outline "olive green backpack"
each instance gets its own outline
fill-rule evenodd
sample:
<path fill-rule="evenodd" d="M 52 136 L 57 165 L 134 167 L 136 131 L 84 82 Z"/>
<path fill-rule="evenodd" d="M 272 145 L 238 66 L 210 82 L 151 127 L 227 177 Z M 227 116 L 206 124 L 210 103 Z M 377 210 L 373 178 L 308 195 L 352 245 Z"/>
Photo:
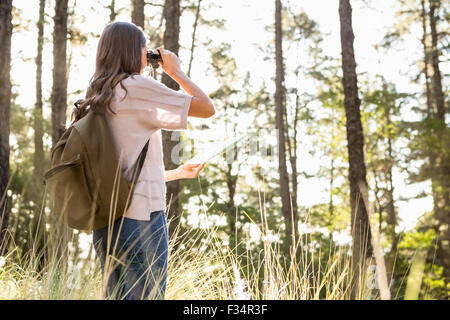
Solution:
<path fill-rule="evenodd" d="M 55 214 L 72 228 L 85 231 L 90 231 L 104 227 L 121 217 L 126 211 L 130 204 L 135 184 L 140 172 L 147 152 L 149 140 L 145 145 L 136 161 L 131 183 L 125 178 L 119 165 L 119 160 L 115 150 L 110 132 L 103 115 L 89 110 L 86 115 L 71 125 L 63 134 L 51 151 L 51 168 L 45 172 L 43 182 L 47 187 L 53 214 Z"/>

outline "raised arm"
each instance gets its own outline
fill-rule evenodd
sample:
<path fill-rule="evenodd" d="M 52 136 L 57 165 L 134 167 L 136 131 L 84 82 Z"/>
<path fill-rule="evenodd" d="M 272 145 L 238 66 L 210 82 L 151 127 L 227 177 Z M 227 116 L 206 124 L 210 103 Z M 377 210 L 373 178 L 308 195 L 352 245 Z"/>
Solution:
<path fill-rule="evenodd" d="M 189 95 L 193 96 L 188 113 L 188 116 L 202 118 L 209 118 L 215 114 L 215 109 L 211 100 L 182 70 L 170 75 L 185 91 Z"/>
<path fill-rule="evenodd" d="M 188 113 L 188 116 L 202 118 L 209 118 L 215 114 L 215 109 L 211 100 L 183 71 L 181 69 L 178 57 L 172 52 L 159 47 L 158 50 L 160 52 L 163 62 L 158 62 L 166 73 L 183 88 L 186 93 L 193 96 Z"/>

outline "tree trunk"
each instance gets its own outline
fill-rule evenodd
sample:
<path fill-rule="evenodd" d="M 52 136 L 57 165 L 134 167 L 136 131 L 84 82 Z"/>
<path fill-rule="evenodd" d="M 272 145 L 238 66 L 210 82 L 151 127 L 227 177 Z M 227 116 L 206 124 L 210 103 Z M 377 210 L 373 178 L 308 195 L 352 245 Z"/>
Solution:
<path fill-rule="evenodd" d="M 143 0 L 132 0 L 132 22 L 136 25 L 142 28 L 142 30 L 145 30 L 145 18 L 144 13 L 145 1 Z"/>
<path fill-rule="evenodd" d="M 195 37 L 198 24 L 200 9 L 201 1 L 203 0 L 198 0 L 196 11 L 195 19 L 193 29 L 191 46 L 190 57 L 188 69 L 187 74 L 188 77 L 190 77 L 190 73 L 191 71 L 194 53 L 195 43 Z"/>
<path fill-rule="evenodd" d="M 53 41 L 53 84 L 51 96 L 52 126 L 52 147 L 54 147 L 66 129 L 65 123 L 66 121 L 67 95 L 67 40 L 68 0 L 57 0 L 55 7 Z M 49 249 L 50 254 L 55 254 L 57 259 L 59 259 L 62 273 L 67 266 L 69 236 L 71 232 L 66 224 L 61 221 L 57 213 L 51 211 L 50 224 L 55 234 L 55 243 L 56 247 Z"/>
<path fill-rule="evenodd" d="M 275 3 L 276 7 L 275 14 L 275 34 L 276 56 L 276 85 L 275 98 L 276 120 L 276 127 L 278 130 L 278 155 L 280 192 L 282 205 L 282 214 L 285 220 L 286 227 L 285 232 L 285 236 L 283 245 L 285 254 L 289 257 L 290 255 L 290 247 L 293 243 L 292 239 L 295 222 L 291 223 L 293 218 L 292 214 L 289 187 L 289 179 L 286 164 L 286 146 L 285 135 L 284 110 L 285 104 L 284 71 L 282 49 L 282 36 L 281 13 L 281 0 L 276 0 Z"/>
<path fill-rule="evenodd" d="M 330 185 L 329 206 L 329 228 L 330 234 L 329 233 L 330 244 L 333 239 L 334 225 L 334 204 L 333 199 L 334 179 L 334 173 L 335 169 L 334 164 L 334 158 L 331 158 L 330 169 L 330 181 L 329 185 Z"/>
<path fill-rule="evenodd" d="M 351 216 L 353 245 L 352 252 L 353 263 L 352 288 L 352 298 L 356 299 L 362 290 L 360 281 L 365 278 L 364 275 L 367 264 L 367 259 L 371 257 L 372 251 L 370 240 L 371 236 L 366 206 L 363 200 L 359 183 L 367 187 L 366 172 L 363 149 L 364 139 L 361 122 L 360 111 L 360 100 L 358 96 L 356 65 L 353 46 L 354 36 L 352 27 L 351 6 L 348 0 L 340 0 L 339 5 L 340 26 L 342 57 L 344 100 L 346 115 L 346 123 L 348 147 L 349 169 L 350 194 Z"/>
<path fill-rule="evenodd" d="M 54 21 L 53 56 L 53 85 L 51 98 L 52 118 L 52 146 L 54 146 L 62 135 L 65 130 L 67 99 L 67 21 L 68 15 L 67 11 L 68 7 L 68 0 L 61 0 L 56 1 Z"/>
<path fill-rule="evenodd" d="M 391 281 L 394 274 L 395 263 L 398 249 L 399 237 L 395 230 L 398 223 L 397 215 L 394 200 L 394 194 L 393 177 L 392 170 L 394 162 L 393 153 L 393 144 L 391 115 L 390 114 L 391 110 L 394 106 L 388 102 L 385 106 L 386 124 L 387 135 L 388 141 L 388 150 L 387 159 L 389 160 L 389 164 L 387 170 L 387 198 L 388 202 L 387 207 L 387 214 L 388 234 L 391 240 L 391 247 L 386 260 L 388 276 L 389 281 Z M 384 91 L 387 91 L 387 87 L 384 83 Z"/>
<path fill-rule="evenodd" d="M 3 256 L 7 246 L 6 232 L 8 225 L 9 212 L 7 192 L 10 176 L 9 156 L 10 152 L 9 144 L 10 124 L 11 100 L 11 85 L 10 76 L 11 54 L 12 18 L 12 0 L 0 0 L 0 89 L 0 256 Z"/>
<path fill-rule="evenodd" d="M 43 128 L 43 113 L 42 90 L 42 55 L 44 39 L 44 20 L 45 0 L 40 0 L 39 9 L 39 19 L 37 24 L 38 30 L 37 52 L 36 63 L 36 100 L 34 114 L 34 143 L 35 147 L 34 158 L 34 163 L 35 177 L 37 185 L 41 185 L 42 178 L 43 174 L 46 169 L 43 142 L 44 129 Z"/>
<path fill-rule="evenodd" d="M 438 153 L 431 156 L 430 162 L 436 168 L 435 181 L 431 181 L 434 186 L 433 190 L 434 208 L 434 215 L 436 222 L 436 230 L 438 234 L 438 249 L 436 253 L 436 264 L 443 266 L 443 273 L 447 287 L 450 282 L 450 183 L 450 158 L 448 154 L 448 146 L 444 143 L 448 143 L 449 138 L 445 138 L 448 133 L 448 128 L 445 123 L 445 101 L 439 64 L 438 35 L 437 24 L 440 1 L 436 0 L 430 0 L 429 20 L 430 24 L 431 42 L 431 63 L 433 72 L 432 79 L 432 87 L 433 101 L 435 104 L 435 118 L 440 124 L 436 130 L 437 140 L 439 143 Z"/>
<path fill-rule="evenodd" d="M 429 60 L 429 52 L 427 41 L 427 34 L 426 21 L 427 23 L 426 17 L 425 0 L 421 0 L 421 18 L 423 35 L 422 38 L 422 44 L 424 52 L 424 71 L 426 91 L 427 114 L 429 118 L 433 113 L 430 83 L 429 66 L 430 65 Z"/>
<path fill-rule="evenodd" d="M 430 0 L 430 7 L 429 14 L 431 37 L 431 62 L 433 71 L 432 80 L 432 86 L 434 99 L 436 106 L 436 116 L 439 121 L 445 123 L 445 109 L 444 94 L 442 88 L 441 74 L 439 66 L 439 52 L 437 47 L 438 39 L 437 24 L 436 19 L 437 21 L 436 13 L 439 7 L 439 2 L 435 0 Z"/>
<path fill-rule="evenodd" d="M 107 6 L 107 10 L 108 8 L 110 12 L 109 18 L 109 21 L 110 23 L 115 21 L 117 13 L 116 14 L 115 5 L 115 0 L 111 0 L 111 2 L 109 6 Z"/>
<path fill-rule="evenodd" d="M 194 55 L 195 43 L 196 33 L 198 25 L 198 22 L 200 14 L 200 10 L 201 2 L 203 0 L 198 0 L 196 11 L 195 19 L 193 27 L 192 37 L 190 53 L 189 65 L 188 66 L 187 76 L 190 77 Z M 192 158 L 195 154 L 195 143 L 194 139 L 191 139 L 191 156 Z"/>
<path fill-rule="evenodd" d="M 165 14 L 164 10 L 165 6 L 164 6 L 160 17 L 158 26 L 153 33 L 152 31 L 149 38 L 149 40 L 150 44 L 155 48 L 161 46 L 163 36 L 160 35 L 160 31 L 162 27 L 164 20 Z"/>
<path fill-rule="evenodd" d="M 179 28 L 180 13 L 179 0 L 166 0 L 164 10 L 165 21 L 164 44 L 164 48 L 169 50 L 178 55 L 179 47 Z M 166 183 L 167 187 L 166 193 L 167 205 L 167 217 L 172 220 L 169 227 L 169 235 L 171 236 L 178 224 L 181 215 L 178 197 L 180 190 L 180 185 L 179 180 L 174 180 Z M 175 138 L 177 136 L 179 137 L 180 132 L 167 131 L 163 130 L 162 134 L 164 154 L 164 161 L 165 169 L 168 170 L 175 169 L 178 165 L 171 160 L 171 155 L 172 151 L 181 141 Z M 165 85 L 174 90 L 179 90 L 179 85 L 169 76 L 164 73 L 162 77 L 162 81 Z M 176 140 L 172 140 L 172 136 Z"/>
<path fill-rule="evenodd" d="M 34 121 L 33 125 L 34 129 L 34 145 L 35 149 L 34 156 L 34 175 L 36 190 L 42 191 L 42 182 L 44 171 L 48 169 L 45 160 L 43 141 L 44 130 L 43 125 L 43 113 L 42 90 L 42 55 L 44 39 L 45 0 L 40 0 L 39 7 L 39 19 L 37 23 L 38 31 L 36 66 L 36 100 L 34 112 Z M 45 226 L 46 222 L 45 216 L 45 212 L 42 208 L 44 204 L 42 199 L 41 192 L 37 192 L 33 197 L 33 201 L 35 204 L 32 225 L 32 231 L 35 236 L 35 242 L 34 244 L 36 252 L 41 256 L 39 268 L 43 268 L 45 255 L 40 253 L 45 249 L 44 233 L 46 232 Z"/>
<path fill-rule="evenodd" d="M 287 108 L 285 108 L 285 123 L 287 144 L 290 164 L 291 164 L 292 174 L 291 182 L 292 184 L 292 197 L 291 197 L 293 213 L 295 221 L 297 221 L 298 213 L 297 194 L 298 196 L 298 181 L 297 158 L 297 130 L 298 122 L 299 104 L 300 98 L 297 87 L 295 89 L 295 108 L 293 118 L 293 135 L 291 140 L 288 133 L 288 119 Z M 295 238 L 297 239 L 297 228 L 296 224 L 294 228 L 295 234 Z M 294 74 L 298 77 L 298 71 Z"/>

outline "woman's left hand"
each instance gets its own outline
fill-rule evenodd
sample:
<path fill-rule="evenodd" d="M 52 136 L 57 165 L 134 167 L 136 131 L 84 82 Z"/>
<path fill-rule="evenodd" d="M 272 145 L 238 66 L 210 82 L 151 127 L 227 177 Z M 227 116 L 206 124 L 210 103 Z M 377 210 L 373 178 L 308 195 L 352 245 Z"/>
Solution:
<path fill-rule="evenodd" d="M 177 170 L 179 174 L 180 178 L 193 178 L 197 177 L 199 173 L 203 168 L 205 164 L 206 163 L 193 164 L 187 163 L 178 167 Z"/>

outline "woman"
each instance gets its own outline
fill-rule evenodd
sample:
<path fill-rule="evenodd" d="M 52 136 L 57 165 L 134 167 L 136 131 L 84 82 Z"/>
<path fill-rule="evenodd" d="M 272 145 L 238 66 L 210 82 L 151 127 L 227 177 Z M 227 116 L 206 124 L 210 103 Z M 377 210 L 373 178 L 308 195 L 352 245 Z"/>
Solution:
<path fill-rule="evenodd" d="M 95 250 L 101 264 L 102 280 L 106 287 L 106 298 L 145 299 L 164 299 L 166 287 L 168 250 L 168 233 L 166 215 L 166 190 L 165 181 L 187 178 L 195 178 L 205 164 L 190 164 L 180 165 L 177 169 L 165 171 L 162 150 L 161 129 L 176 131 L 187 129 L 187 117 L 209 118 L 214 115 L 215 109 L 209 97 L 185 75 L 175 54 L 161 47 L 157 48 L 163 60 L 159 63 L 165 73 L 180 85 L 187 94 L 173 90 L 151 78 L 142 76 L 144 69 L 147 65 L 147 56 L 146 39 L 143 32 L 133 24 L 124 22 L 116 22 L 106 26 L 99 40 L 96 59 L 96 68 L 85 97 L 77 109 L 76 119 L 87 111 L 87 105 L 97 111 L 104 112 L 106 122 L 110 129 L 117 153 L 120 159 L 124 176 L 130 181 L 136 159 L 149 139 L 148 151 L 137 182 L 129 208 L 122 218 L 115 221 L 112 229 L 107 227 L 93 231 L 93 241 Z"/>

